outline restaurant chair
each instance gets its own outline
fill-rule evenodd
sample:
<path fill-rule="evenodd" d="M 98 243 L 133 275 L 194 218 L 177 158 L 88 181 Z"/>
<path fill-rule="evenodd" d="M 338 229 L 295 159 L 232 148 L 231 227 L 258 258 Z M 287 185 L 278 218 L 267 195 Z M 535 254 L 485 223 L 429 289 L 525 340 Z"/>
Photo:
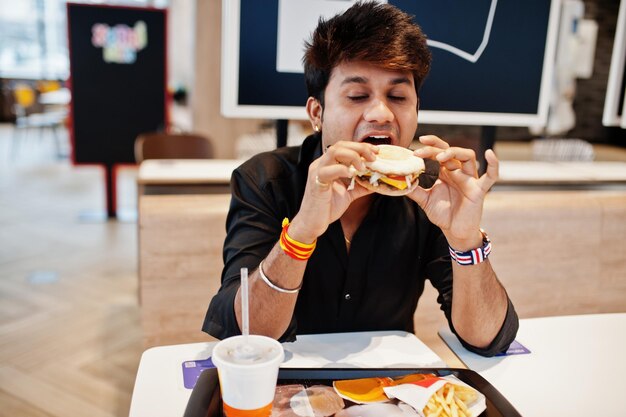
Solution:
<path fill-rule="evenodd" d="M 144 160 L 149 159 L 209 159 L 214 157 L 214 148 L 210 139 L 202 135 L 189 133 L 158 133 L 144 133 L 139 135 L 135 142 L 134 150 L 136 163 L 140 163 Z"/>
<path fill-rule="evenodd" d="M 53 136 L 58 157 L 62 157 L 61 146 L 61 140 L 58 129 L 62 127 L 67 117 L 67 111 L 64 109 L 60 110 L 48 111 L 38 102 L 38 91 L 26 83 L 18 83 L 13 88 L 13 98 L 14 100 L 13 109 L 15 116 L 15 128 L 13 134 L 11 149 L 11 153 L 14 157 L 17 153 L 20 142 L 25 140 L 30 130 L 38 130 L 40 140 L 45 130 L 49 129 Z"/>

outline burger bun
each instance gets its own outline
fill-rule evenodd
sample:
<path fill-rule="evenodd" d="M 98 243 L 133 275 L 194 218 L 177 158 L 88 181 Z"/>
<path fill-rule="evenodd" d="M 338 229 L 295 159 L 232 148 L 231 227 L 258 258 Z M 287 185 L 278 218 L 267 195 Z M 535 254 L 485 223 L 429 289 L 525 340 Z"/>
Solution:
<path fill-rule="evenodd" d="M 415 156 L 412 150 L 400 146 L 390 145 L 378 145 L 379 151 L 375 160 L 370 162 L 366 160 L 365 164 L 368 169 L 388 175 L 411 175 L 415 173 L 422 173 L 425 169 L 425 165 L 423 159 Z"/>
<path fill-rule="evenodd" d="M 399 189 L 389 185 L 381 181 L 377 181 L 378 185 L 370 183 L 369 177 L 355 177 L 356 182 L 362 186 L 377 193 L 390 196 L 402 196 L 410 193 L 418 187 L 418 177 L 425 169 L 424 160 L 414 155 L 412 150 L 400 146 L 390 145 L 378 145 L 379 151 L 375 160 L 370 162 L 366 160 L 365 164 L 369 171 L 376 172 L 384 175 L 415 176 L 415 180 L 411 182 L 411 186 L 404 189 Z"/>

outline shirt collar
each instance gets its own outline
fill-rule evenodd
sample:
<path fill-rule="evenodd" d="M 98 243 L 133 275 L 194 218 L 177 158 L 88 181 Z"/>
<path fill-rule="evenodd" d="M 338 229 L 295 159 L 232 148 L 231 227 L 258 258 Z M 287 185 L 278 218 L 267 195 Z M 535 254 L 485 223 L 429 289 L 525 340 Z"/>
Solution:
<path fill-rule="evenodd" d="M 306 164 L 307 171 L 310 163 L 322 155 L 321 138 L 321 134 L 316 133 L 306 137 L 301 146 L 298 161 L 298 165 Z"/>

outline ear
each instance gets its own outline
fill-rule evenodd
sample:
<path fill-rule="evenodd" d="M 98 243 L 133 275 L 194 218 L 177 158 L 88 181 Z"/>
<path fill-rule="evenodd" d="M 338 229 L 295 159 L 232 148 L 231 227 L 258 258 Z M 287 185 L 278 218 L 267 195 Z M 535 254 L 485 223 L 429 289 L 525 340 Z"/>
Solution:
<path fill-rule="evenodd" d="M 323 109 L 321 103 L 316 99 L 312 97 L 309 97 L 306 104 L 306 110 L 312 127 L 314 131 L 320 131 L 322 124 L 322 117 Z"/>

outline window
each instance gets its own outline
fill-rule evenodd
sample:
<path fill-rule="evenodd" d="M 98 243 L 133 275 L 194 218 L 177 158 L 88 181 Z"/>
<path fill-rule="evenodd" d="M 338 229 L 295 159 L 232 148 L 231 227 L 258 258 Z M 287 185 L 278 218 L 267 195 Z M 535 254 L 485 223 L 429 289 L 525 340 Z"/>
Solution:
<path fill-rule="evenodd" d="M 0 0 L 0 76 L 6 78 L 61 79 L 67 78 L 69 70 L 66 29 L 65 0 L 23 0 L 18 2 L 13 0 Z"/>
<path fill-rule="evenodd" d="M 69 75 L 69 55 L 67 43 L 66 0 L 0 0 L 0 78 L 51 79 L 66 80 Z M 168 0 L 127 0 L 107 2 L 101 1 L 92 3 L 103 3 L 161 7 L 167 6 Z"/>

